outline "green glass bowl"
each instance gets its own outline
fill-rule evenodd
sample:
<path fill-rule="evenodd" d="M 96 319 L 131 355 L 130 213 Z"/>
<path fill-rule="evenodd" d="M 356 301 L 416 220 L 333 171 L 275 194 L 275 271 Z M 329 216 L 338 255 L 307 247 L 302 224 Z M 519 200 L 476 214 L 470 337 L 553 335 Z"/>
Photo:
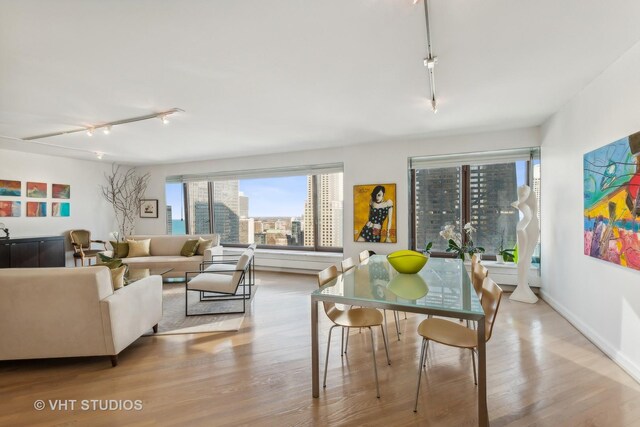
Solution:
<path fill-rule="evenodd" d="M 392 266 L 400 273 L 407 274 L 414 274 L 419 272 L 424 266 L 428 260 L 428 257 L 418 252 L 410 250 L 400 250 L 387 255 L 387 259 Z"/>

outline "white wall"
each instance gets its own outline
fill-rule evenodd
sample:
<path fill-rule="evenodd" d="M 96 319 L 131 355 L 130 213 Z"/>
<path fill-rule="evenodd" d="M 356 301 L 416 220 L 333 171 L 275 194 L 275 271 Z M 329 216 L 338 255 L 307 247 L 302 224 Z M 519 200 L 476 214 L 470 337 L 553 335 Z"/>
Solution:
<path fill-rule="evenodd" d="M 476 152 L 521 147 L 539 146 L 539 131 L 536 127 L 515 130 L 438 138 L 426 140 L 383 143 L 353 146 L 336 149 L 331 149 L 219 160 L 156 166 L 138 169 L 139 173 L 151 172 L 151 177 L 147 197 L 160 199 L 159 219 L 140 219 L 136 226 L 136 232 L 142 234 L 164 234 L 166 229 L 165 188 L 166 177 L 173 175 L 202 173 L 214 171 L 225 171 L 270 168 L 298 165 L 344 162 L 344 257 L 355 256 L 364 249 L 370 249 L 381 254 L 387 254 L 396 250 L 408 248 L 409 236 L 408 218 L 409 214 L 408 157 L 462 152 Z M 398 237 L 397 244 L 353 242 L 351 231 L 353 227 L 353 185 L 383 183 L 397 183 L 397 231 Z M 438 120 L 436 116 L 428 119 Z"/>
<path fill-rule="evenodd" d="M 542 128 L 541 170 L 542 184 L 542 289 L 544 298 L 640 382 L 640 272 L 583 255 L 583 154 L 640 130 L 640 44 L 636 44 L 548 121 Z"/>
<path fill-rule="evenodd" d="M 111 171 L 111 165 L 100 162 L 85 161 L 6 150 L 0 150 L 0 179 L 22 181 L 22 197 L 0 197 L 1 200 L 18 200 L 22 202 L 20 217 L 4 217 L 0 219 L 10 231 L 11 237 L 66 235 L 70 229 L 87 229 L 91 231 L 93 239 L 107 239 L 109 232 L 116 229 L 112 207 L 102 198 L 98 185 L 104 182 L 104 173 Z M 25 191 L 27 181 L 48 183 L 48 198 L 44 199 L 27 198 Z M 26 201 L 47 201 L 47 217 L 26 217 Z M 67 184 L 71 185 L 71 198 L 67 200 L 51 199 L 51 183 Z M 70 202 L 70 217 L 51 217 L 51 201 Z M 67 265 L 73 265 L 70 246 L 67 240 Z"/>

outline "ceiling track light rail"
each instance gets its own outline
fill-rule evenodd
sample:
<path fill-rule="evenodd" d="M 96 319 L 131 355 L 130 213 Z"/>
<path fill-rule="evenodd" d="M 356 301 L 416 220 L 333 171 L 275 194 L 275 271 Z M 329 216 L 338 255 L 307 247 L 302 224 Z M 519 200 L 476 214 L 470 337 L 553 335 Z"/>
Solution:
<path fill-rule="evenodd" d="M 429 77 L 430 94 L 431 94 L 430 102 L 432 110 L 435 114 L 437 111 L 436 91 L 435 76 L 435 66 L 438 61 L 437 57 L 433 55 L 431 37 L 429 13 L 428 0 L 423 0 L 424 6 L 426 29 L 427 55 L 423 62 L 428 71 Z"/>
<path fill-rule="evenodd" d="M 86 132 L 90 137 L 94 134 L 96 130 L 101 129 L 103 130 L 104 134 L 109 134 L 112 127 L 124 124 L 158 118 L 165 124 L 169 122 L 168 117 L 172 114 L 180 112 L 184 112 L 184 110 L 177 108 L 173 108 L 169 110 L 151 114 L 118 120 L 97 125 L 78 128 L 67 131 L 56 132 L 21 138 L 20 139 L 24 141 L 29 141 L 82 132 Z"/>

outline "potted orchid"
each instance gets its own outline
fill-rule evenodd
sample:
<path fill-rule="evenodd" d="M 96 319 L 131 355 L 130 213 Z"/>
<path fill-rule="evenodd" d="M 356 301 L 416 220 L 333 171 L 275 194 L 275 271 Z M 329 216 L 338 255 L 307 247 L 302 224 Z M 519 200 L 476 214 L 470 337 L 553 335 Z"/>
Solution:
<path fill-rule="evenodd" d="M 463 244 L 462 234 L 456 231 L 455 226 L 448 223 L 440 233 L 441 237 L 448 241 L 448 246 L 445 252 L 450 252 L 456 254 L 456 257 L 464 260 L 467 254 L 469 258 L 475 254 L 480 254 L 485 252 L 484 248 L 479 246 L 475 246 L 473 242 L 472 235 L 476 230 L 470 223 L 466 223 L 463 228 L 466 235 L 466 242 Z"/>

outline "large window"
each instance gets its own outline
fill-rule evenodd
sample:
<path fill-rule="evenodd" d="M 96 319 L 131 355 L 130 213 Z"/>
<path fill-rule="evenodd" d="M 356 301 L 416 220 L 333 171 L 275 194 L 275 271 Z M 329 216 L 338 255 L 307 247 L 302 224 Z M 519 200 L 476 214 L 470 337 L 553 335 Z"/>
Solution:
<path fill-rule="evenodd" d="M 501 247 L 505 249 L 514 248 L 516 244 L 516 227 L 521 213 L 511 205 L 517 198 L 517 188 L 524 184 L 529 185 L 537 196 L 539 202 L 540 183 L 539 162 L 536 150 L 532 151 L 511 153 L 508 157 L 498 152 L 493 160 L 490 153 L 486 153 L 482 156 L 470 156 L 466 158 L 434 158 L 412 159 L 411 171 L 413 208 L 412 212 L 414 227 L 412 231 L 412 240 L 414 249 L 421 250 L 427 242 L 433 242 L 432 252 L 444 254 L 447 247 L 447 241 L 441 237 L 440 233 L 446 225 L 452 224 L 466 241 L 466 236 L 462 229 L 463 225 L 469 222 L 478 230 L 473 234 L 474 245 L 485 247 L 487 259 L 495 256 Z M 539 259 L 539 247 L 533 257 Z"/>
<path fill-rule="evenodd" d="M 166 202 L 166 224 L 167 234 L 180 235 L 186 234 L 186 224 L 184 214 L 184 186 L 180 183 L 167 183 L 165 188 Z"/>
<path fill-rule="evenodd" d="M 255 242 L 260 247 L 312 250 L 341 250 L 343 243 L 343 172 L 327 173 L 265 177 L 255 177 L 231 179 L 210 178 L 200 180 L 194 177 L 179 177 L 187 182 L 181 184 L 184 189 L 186 233 L 191 234 L 204 234 L 212 232 L 220 234 L 223 246 L 244 246 Z M 167 185 L 167 194 L 172 185 L 170 181 Z"/>

